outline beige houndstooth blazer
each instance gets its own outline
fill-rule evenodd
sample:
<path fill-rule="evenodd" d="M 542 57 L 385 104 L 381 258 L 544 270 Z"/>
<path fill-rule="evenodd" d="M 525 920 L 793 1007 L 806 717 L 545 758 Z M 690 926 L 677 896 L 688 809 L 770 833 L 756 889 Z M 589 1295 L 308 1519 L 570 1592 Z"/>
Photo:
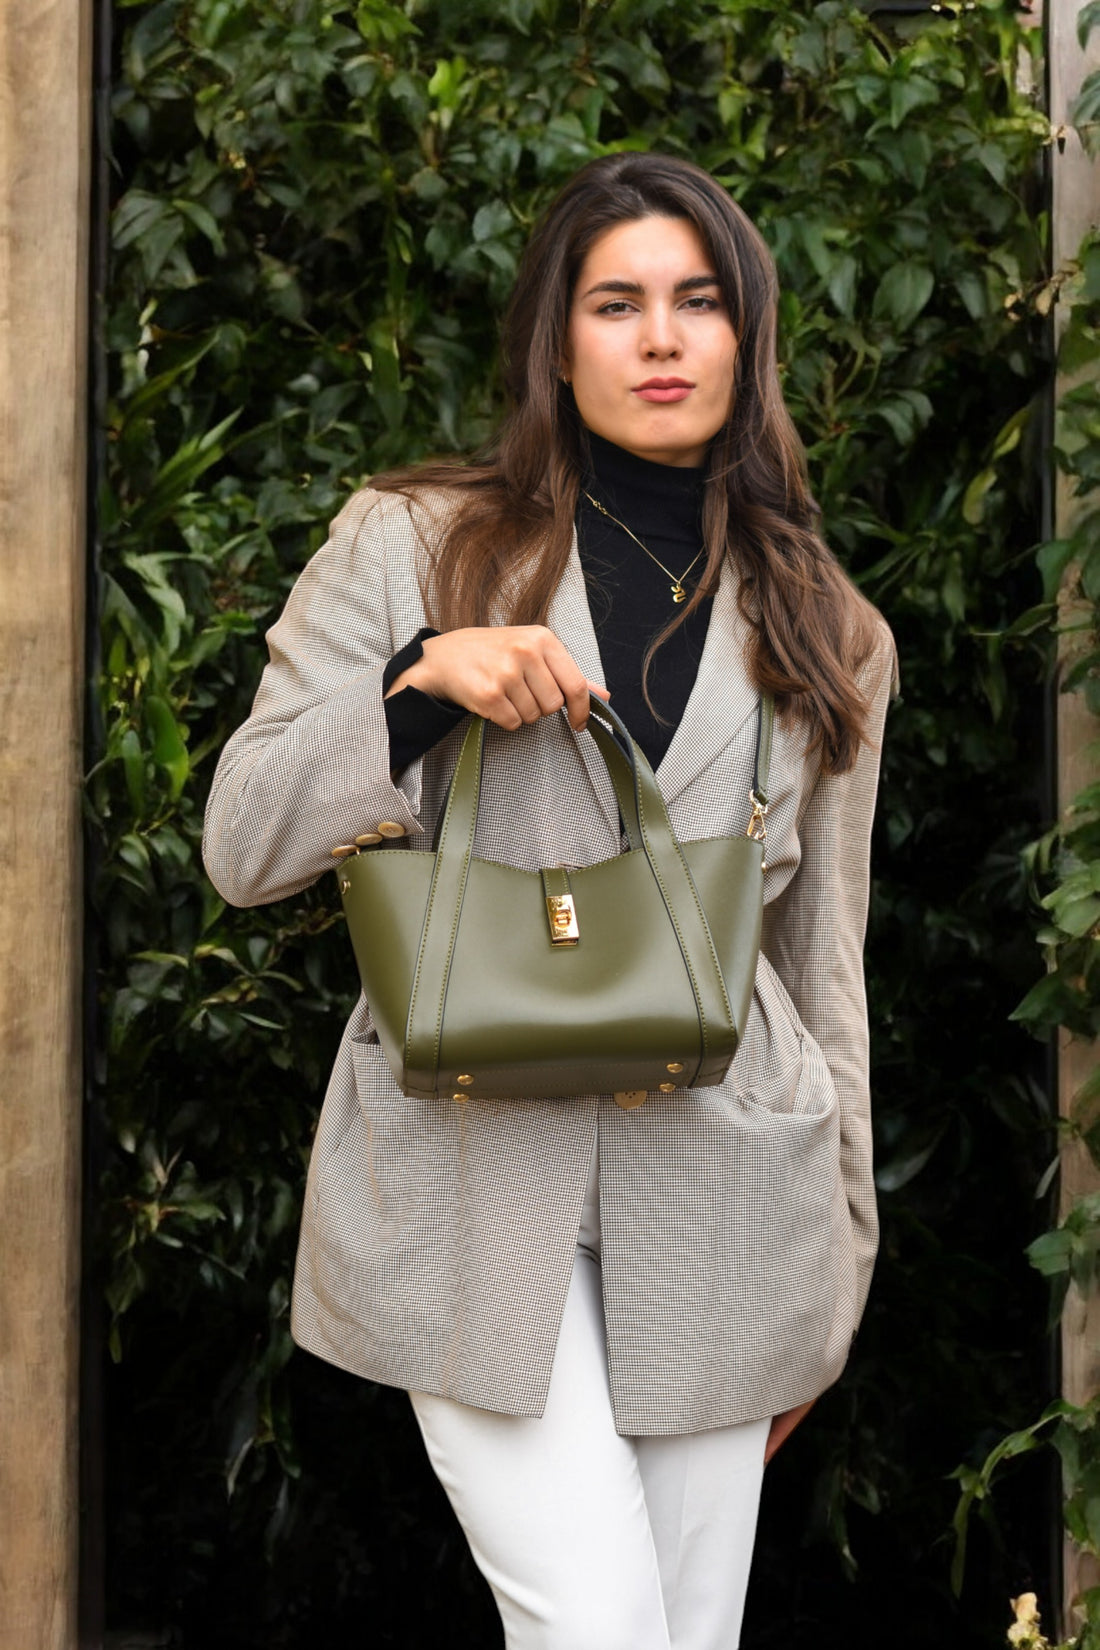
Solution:
<path fill-rule="evenodd" d="M 361 998 L 344 1032 L 312 1150 L 293 1293 L 292 1330 L 299 1345 L 359 1375 L 515 1416 L 543 1413 L 592 1154 L 598 1139 L 604 1294 L 614 1423 L 622 1435 L 673 1435 L 770 1415 L 816 1396 L 841 1373 L 867 1292 L 877 1240 L 868 1091 L 868 1042 L 862 961 L 868 890 L 868 858 L 881 734 L 895 663 L 886 625 L 860 683 L 871 700 L 870 743 L 848 774 L 822 777 L 792 728 L 777 721 L 769 789 L 765 936 L 750 1021 L 726 1082 L 622 1110 L 608 1094 L 574 1099 L 452 1102 L 406 1099 L 394 1081 Z M 366 488 L 349 500 L 268 635 L 270 657 L 250 716 L 221 753 L 207 810 L 203 856 L 212 882 L 227 901 L 243 907 L 287 898 L 333 870 L 332 847 L 389 821 L 426 849 L 462 731 L 392 780 L 380 681 L 386 662 L 426 621 L 418 577 L 422 554 L 404 498 Z M 555 715 L 516 732 L 488 729 L 476 854 L 528 869 L 609 858 L 621 847 L 615 795 L 591 738 Z M 742 664 L 745 632 L 736 601 L 736 571 L 724 570 L 696 683 L 657 776 L 681 841 L 745 831 L 758 699 Z M 604 680 L 576 545 L 548 621 L 590 680 Z"/>

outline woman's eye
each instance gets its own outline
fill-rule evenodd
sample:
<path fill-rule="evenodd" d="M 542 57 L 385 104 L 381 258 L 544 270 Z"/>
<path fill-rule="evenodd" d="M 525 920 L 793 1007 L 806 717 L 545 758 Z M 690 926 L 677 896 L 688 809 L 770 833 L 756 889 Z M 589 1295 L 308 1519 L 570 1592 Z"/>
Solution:
<path fill-rule="evenodd" d="M 699 313 L 711 312 L 721 307 L 720 300 L 704 294 L 697 294 L 686 298 L 681 305 L 683 309 Z M 634 311 L 637 306 L 627 299 L 615 299 L 607 301 L 599 306 L 596 313 L 600 315 L 622 315 Z"/>

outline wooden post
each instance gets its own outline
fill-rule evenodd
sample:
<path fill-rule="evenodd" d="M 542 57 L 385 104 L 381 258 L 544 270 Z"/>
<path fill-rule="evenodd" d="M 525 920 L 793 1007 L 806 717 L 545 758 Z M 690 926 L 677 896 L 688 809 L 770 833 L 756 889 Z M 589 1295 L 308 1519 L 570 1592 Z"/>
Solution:
<path fill-rule="evenodd" d="M 79 988 L 81 925 L 80 805 L 86 468 L 85 464 L 88 200 L 90 139 L 91 9 L 88 0 L 4 0 L 0 7 L 0 1650 L 75 1650 L 77 1630 L 77 1420 L 81 1077 Z"/>
<path fill-rule="evenodd" d="M 1064 148 L 1052 150 L 1052 251 L 1055 270 L 1073 258 L 1088 229 L 1100 222 L 1100 165 L 1089 159 L 1074 131 L 1064 132 Z M 1100 66 L 1100 44 L 1094 31 L 1084 52 L 1076 39 L 1077 18 L 1085 0 L 1048 0 L 1048 52 L 1051 124 L 1060 128 L 1086 74 Z M 1070 1402 L 1081 1404 L 1100 1388 L 1100 1296 L 1083 1297 L 1071 1286 L 1062 1321 L 1062 1392 Z M 1061 816 L 1085 785 L 1096 779 L 1096 764 L 1088 749 L 1100 736 L 1100 720 L 1088 714 L 1081 694 L 1058 694 L 1056 719 L 1057 805 Z M 1094 1067 L 1098 1053 L 1094 1042 L 1061 1034 L 1058 1053 L 1058 1094 L 1060 1114 L 1067 1116 L 1074 1096 Z M 1076 1632 L 1081 1620 L 1071 1603 L 1074 1597 L 1100 1581 L 1097 1565 L 1067 1538 L 1064 1543 L 1063 1632 Z M 1100 1189 L 1100 1177 L 1081 1143 L 1071 1143 L 1062 1151 L 1060 1208 L 1063 1215 L 1078 1197 Z M 1068 478 L 1058 471 L 1054 496 L 1054 537 L 1064 538 L 1071 529 L 1077 504 Z M 1070 568 L 1060 604 L 1064 619 L 1071 617 L 1075 601 L 1075 578 Z M 1060 376 L 1054 393 L 1059 400 L 1071 385 Z M 1066 639 L 1062 658 L 1072 654 L 1073 641 Z"/>

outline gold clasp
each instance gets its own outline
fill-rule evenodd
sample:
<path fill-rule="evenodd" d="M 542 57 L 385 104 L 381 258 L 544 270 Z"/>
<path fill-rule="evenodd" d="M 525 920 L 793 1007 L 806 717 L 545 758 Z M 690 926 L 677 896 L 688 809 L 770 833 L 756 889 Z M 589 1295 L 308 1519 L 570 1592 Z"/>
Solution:
<path fill-rule="evenodd" d="M 752 814 L 745 835 L 754 840 L 766 841 L 766 833 L 765 817 L 768 811 L 768 805 L 767 801 L 758 796 L 755 791 L 750 791 L 750 800 L 752 807 Z"/>
<path fill-rule="evenodd" d="M 750 800 L 752 807 L 751 817 L 745 833 L 747 838 L 761 842 L 764 851 L 761 866 L 762 870 L 766 868 L 767 832 L 765 817 L 768 811 L 768 801 L 759 795 L 754 790 L 750 790 Z"/>
<path fill-rule="evenodd" d="M 573 896 L 569 894 L 559 895 L 546 895 L 546 902 L 550 931 L 551 943 L 555 945 L 574 945 L 580 940 Z"/>

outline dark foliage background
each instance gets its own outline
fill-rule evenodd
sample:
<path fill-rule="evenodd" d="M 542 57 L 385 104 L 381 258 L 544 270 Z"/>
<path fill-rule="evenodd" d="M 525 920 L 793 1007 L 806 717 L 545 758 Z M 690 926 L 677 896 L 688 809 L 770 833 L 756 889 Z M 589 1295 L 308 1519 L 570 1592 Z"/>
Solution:
<path fill-rule="evenodd" d="M 87 789 L 99 971 L 93 1132 L 104 1318 L 107 1622 L 190 1650 L 499 1643 L 495 1613 L 426 1463 L 402 1393 L 357 1382 L 290 1349 L 286 1302 L 308 1142 L 354 976 L 331 885 L 255 912 L 227 910 L 203 879 L 198 851 L 203 801 L 218 749 L 247 710 L 265 655 L 261 636 L 334 512 L 365 475 L 401 459 L 478 444 L 494 419 L 496 323 L 526 230 L 554 189 L 589 155 L 625 145 L 689 153 L 721 178 L 761 227 L 781 267 L 783 375 L 833 545 L 896 630 L 904 691 L 888 726 L 868 954 L 884 1246 L 871 1303 L 849 1371 L 769 1471 L 745 1645 L 978 1646 L 1002 1643 L 1009 1593 L 1049 1586 L 1045 1532 L 1055 1504 L 1041 1464 L 1025 1461 L 975 1536 L 961 1599 L 949 1590 L 951 1470 L 1039 1408 L 1048 1390 L 1042 1292 L 1021 1254 L 1046 1215 L 1033 1193 L 1052 1149 L 1036 1046 L 1006 1018 L 1035 976 L 1022 848 L 1046 823 L 1040 664 L 1002 634 L 1036 599 L 1046 354 L 1043 117 L 1029 88 L 1035 41 L 998 3 L 895 18 L 833 0 L 811 7 L 736 0 L 408 0 L 115 0 L 109 137 L 111 250 L 103 307 L 105 454 L 99 501 L 100 714 Z"/>

